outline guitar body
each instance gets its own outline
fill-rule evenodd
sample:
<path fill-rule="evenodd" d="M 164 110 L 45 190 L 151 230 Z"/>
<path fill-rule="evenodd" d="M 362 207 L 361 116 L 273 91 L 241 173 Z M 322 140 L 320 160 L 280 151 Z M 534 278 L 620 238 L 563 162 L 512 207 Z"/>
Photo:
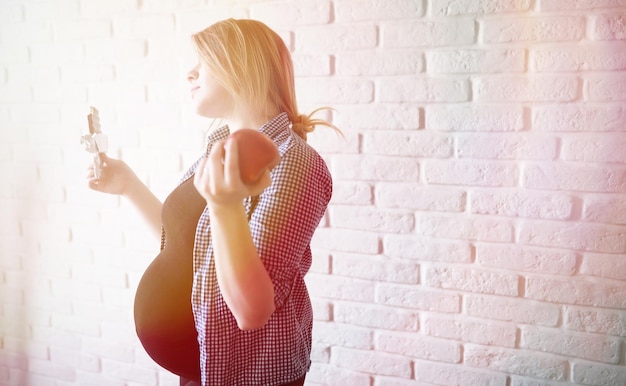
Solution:
<path fill-rule="evenodd" d="M 191 295 L 193 279 L 193 250 L 196 226 L 199 218 L 206 204 L 205 200 L 197 193 L 190 178 L 173 191 L 163 204 L 162 218 L 166 236 L 164 248 L 148 267 L 140 280 L 135 297 L 134 312 L 136 331 L 139 338 L 146 351 L 159 365 L 176 374 L 191 380 L 200 381 L 199 349 L 191 302 Z"/>

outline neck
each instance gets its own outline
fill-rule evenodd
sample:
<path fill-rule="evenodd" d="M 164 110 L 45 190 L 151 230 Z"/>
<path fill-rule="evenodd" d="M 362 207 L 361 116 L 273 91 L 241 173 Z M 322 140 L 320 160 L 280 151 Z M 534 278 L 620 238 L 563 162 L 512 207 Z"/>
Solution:
<path fill-rule="evenodd" d="M 269 116 L 258 111 L 255 111 L 251 109 L 244 109 L 241 111 L 234 111 L 232 115 L 224 120 L 228 125 L 230 133 L 244 128 L 257 130 L 264 124 L 274 117 L 278 113 L 269 115 Z"/>

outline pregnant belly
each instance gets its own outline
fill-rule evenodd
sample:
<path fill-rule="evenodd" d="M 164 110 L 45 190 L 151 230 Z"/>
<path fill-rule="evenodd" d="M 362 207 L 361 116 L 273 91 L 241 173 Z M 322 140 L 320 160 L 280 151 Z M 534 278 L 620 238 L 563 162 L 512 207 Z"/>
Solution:
<path fill-rule="evenodd" d="M 166 369 L 176 374 L 192 380 L 200 380 L 199 355 L 199 350 L 191 303 L 191 295 L 193 275 L 192 269 L 191 252 L 187 254 L 175 249 L 166 247 L 153 261 L 146 270 L 139 283 L 135 297 L 134 310 L 135 327 L 139 338 L 146 351 L 154 361 Z M 173 256 L 173 251 L 184 256 L 189 256 L 188 260 Z"/>

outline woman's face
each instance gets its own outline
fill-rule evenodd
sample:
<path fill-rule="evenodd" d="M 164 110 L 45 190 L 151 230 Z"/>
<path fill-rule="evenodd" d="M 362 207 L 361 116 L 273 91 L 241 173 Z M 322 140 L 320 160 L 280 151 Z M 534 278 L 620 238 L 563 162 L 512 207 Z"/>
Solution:
<path fill-rule="evenodd" d="M 191 100 L 197 114 L 209 118 L 227 118 L 232 114 L 234 107 L 234 100 L 230 93 L 221 85 L 206 65 L 199 61 L 188 73 L 187 78 L 190 85 Z"/>

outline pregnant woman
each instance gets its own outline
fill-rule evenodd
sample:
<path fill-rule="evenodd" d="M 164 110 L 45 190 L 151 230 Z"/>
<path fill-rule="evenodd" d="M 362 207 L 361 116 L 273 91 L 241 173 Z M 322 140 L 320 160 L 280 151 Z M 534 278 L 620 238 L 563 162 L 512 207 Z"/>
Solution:
<path fill-rule="evenodd" d="M 199 60 L 187 75 L 194 109 L 200 116 L 222 119 L 225 125 L 210 132 L 206 148 L 162 204 L 137 177 L 125 162 L 102 155 L 103 166 L 100 178 L 95 178 L 92 167 L 88 176 L 89 187 L 100 192 L 122 195 L 135 205 L 161 239 L 161 252 L 146 270 L 138 286 L 135 302 L 135 321 L 137 333 L 147 352 L 157 363 L 181 377 L 181 385 L 302 385 L 310 365 L 312 310 L 304 278 L 311 264 L 310 240 L 324 214 L 332 194 L 332 180 L 326 164 L 317 152 L 306 143 L 306 137 L 317 125 L 334 126 L 327 122 L 299 112 L 296 103 L 292 62 L 288 49 L 276 33 L 259 21 L 228 19 L 212 25 L 191 37 Z M 258 145 L 258 152 L 277 151 L 271 165 L 263 166 L 257 180 L 242 179 L 243 157 L 238 154 L 245 142 L 227 138 L 241 129 L 255 129 L 274 144 L 270 147 Z"/>

